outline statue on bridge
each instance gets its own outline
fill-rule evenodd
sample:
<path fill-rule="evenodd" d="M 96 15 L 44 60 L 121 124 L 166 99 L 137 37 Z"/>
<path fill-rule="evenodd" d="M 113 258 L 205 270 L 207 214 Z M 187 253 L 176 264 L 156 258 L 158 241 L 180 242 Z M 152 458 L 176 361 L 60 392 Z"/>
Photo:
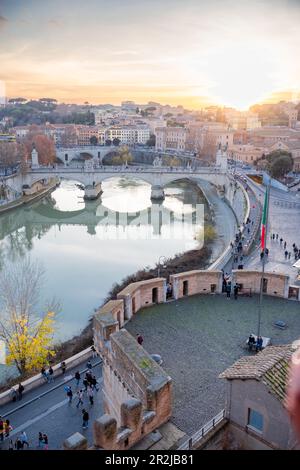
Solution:
<path fill-rule="evenodd" d="M 163 164 L 162 159 L 160 156 L 156 156 L 153 162 L 153 166 L 156 167 L 162 167 Z"/>

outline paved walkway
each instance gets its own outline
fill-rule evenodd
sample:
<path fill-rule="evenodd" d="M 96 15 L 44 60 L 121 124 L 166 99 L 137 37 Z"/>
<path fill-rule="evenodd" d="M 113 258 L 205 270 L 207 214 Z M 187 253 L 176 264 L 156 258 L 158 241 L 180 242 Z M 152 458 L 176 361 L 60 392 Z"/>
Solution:
<path fill-rule="evenodd" d="M 71 435 L 78 431 L 86 436 L 90 444 L 93 444 L 92 431 L 92 422 L 103 414 L 102 390 L 102 367 L 99 363 L 100 359 L 96 358 L 91 361 L 93 365 L 93 372 L 98 379 L 100 390 L 94 394 L 94 406 L 90 405 L 86 396 L 84 399 L 84 407 L 89 412 L 90 418 L 90 427 L 86 430 L 82 430 L 81 409 L 76 408 L 77 398 L 74 393 L 73 404 L 69 405 L 64 388 L 66 384 L 72 386 L 73 394 L 76 390 L 74 375 L 78 369 L 81 373 L 82 378 L 87 369 L 85 362 L 74 368 L 67 370 L 65 376 L 58 376 L 54 383 L 48 384 L 44 384 L 35 389 L 24 394 L 23 399 L 17 402 L 11 402 L 0 407 L 0 415 L 6 419 L 9 419 L 13 429 L 11 433 L 13 443 L 18 436 L 24 429 L 29 440 L 30 448 L 36 451 L 38 442 L 37 438 L 39 432 L 43 432 L 47 434 L 49 439 L 49 449 L 61 449 L 63 441 Z M 0 444 L 0 449 L 6 449 L 10 439 L 6 439 L 3 444 Z"/>
<path fill-rule="evenodd" d="M 294 193 L 288 193 L 272 188 L 270 192 L 270 196 L 268 233 L 266 245 L 269 250 L 269 255 L 266 261 L 265 270 L 269 272 L 284 273 L 290 276 L 292 283 L 296 283 L 297 269 L 292 266 L 295 262 L 294 254 L 292 246 L 293 242 L 300 248 L 300 201 L 298 196 Z M 261 270 L 261 265 L 259 243 L 256 246 L 257 249 L 246 259 L 245 265 L 246 269 Z M 257 195 L 258 198 L 263 201 L 265 191 L 264 187 L 249 183 Z M 286 259 L 284 253 L 284 240 L 287 244 L 286 250 L 291 252 L 291 259 Z M 270 240 L 273 233 L 278 234 L 278 240 Z M 283 241 L 281 246 L 279 240 L 281 237 Z"/>

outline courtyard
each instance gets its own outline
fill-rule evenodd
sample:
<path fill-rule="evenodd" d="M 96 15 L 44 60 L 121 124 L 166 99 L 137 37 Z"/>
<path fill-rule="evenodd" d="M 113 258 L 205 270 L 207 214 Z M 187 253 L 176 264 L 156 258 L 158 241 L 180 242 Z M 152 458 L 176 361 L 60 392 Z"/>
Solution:
<path fill-rule="evenodd" d="M 243 355 L 254 354 L 248 352 L 245 343 L 250 333 L 256 334 L 258 317 L 258 296 L 229 299 L 222 295 L 197 295 L 175 301 L 146 308 L 138 312 L 126 326 L 127 330 L 134 336 L 139 332 L 144 338 L 143 347 L 151 354 L 161 354 L 163 361 L 162 367 L 172 377 L 174 398 L 172 421 L 181 429 L 190 435 L 218 413 L 225 406 L 225 381 L 217 378 L 220 373 Z M 263 302 L 261 326 L 261 335 L 270 337 L 273 345 L 286 344 L 300 338 L 300 308 L 298 302 L 271 297 L 264 297 Z M 274 327 L 274 321 L 282 320 L 287 324 L 287 328 L 283 330 Z"/>

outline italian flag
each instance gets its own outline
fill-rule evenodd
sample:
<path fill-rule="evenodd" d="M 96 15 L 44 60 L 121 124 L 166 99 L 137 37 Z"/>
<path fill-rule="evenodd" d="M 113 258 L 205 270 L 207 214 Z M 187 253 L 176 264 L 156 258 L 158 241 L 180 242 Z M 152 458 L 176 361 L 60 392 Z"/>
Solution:
<path fill-rule="evenodd" d="M 266 225 L 267 221 L 268 203 L 268 188 L 266 188 L 264 203 L 262 218 L 261 231 L 261 251 L 264 251 L 266 243 Z"/>

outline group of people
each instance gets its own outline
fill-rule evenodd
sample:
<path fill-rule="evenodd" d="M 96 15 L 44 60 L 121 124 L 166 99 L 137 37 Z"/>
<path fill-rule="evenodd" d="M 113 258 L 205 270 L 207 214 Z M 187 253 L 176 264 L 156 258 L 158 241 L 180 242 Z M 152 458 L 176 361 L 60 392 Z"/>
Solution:
<path fill-rule="evenodd" d="M 13 387 L 10 392 L 13 403 L 14 402 L 18 400 L 16 399 L 20 400 L 22 399 L 24 390 L 24 387 L 21 382 L 20 384 L 19 382 L 17 390 Z"/>
<path fill-rule="evenodd" d="M 5 438 L 8 438 L 12 429 L 9 419 L 3 419 L 0 415 L 0 442 L 3 442 Z"/>
<path fill-rule="evenodd" d="M 27 450 L 29 448 L 29 444 L 26 432 L 24 431 L 22 431 L 18 436 L 15 441 L 14 443 L 12 439 L 9 440 L 8 449 L 9 450 L 24 450 L 26 446 Z M 46 434 L 45 435 L 47 438 Z"/>
<path fill-rule="evenodd" d="M 226 296 L 229 300 L 231 297 L 232 290 L 233 290 L 233 295 L 235 300 L 237 300 L 238 296 L 239 288 L 240 286 L 236 283 L 234 284 L 233 289 L 232 289 L 232 283 L 228 274 L 229 273 L 224 274 L 224 272 L 222 269 L 223 275 L 223 282 L 222 291 L 226 293 Z"/>
<path fill-rule="evenodd" d="M 255 339 L 255 336 L 251 334 L 250 335 L 247 343 L 250 351 L 255 348 L 256 352 L 261 351 L 263 346 L 263 338 L 260 336 L 257 337 L 257 339 Z"/>
<path fill-rule="evenodd" d="M 289 250 L 287 246 L 287 242 L 281 237 L 279 239 L 279 234 L 277 233 L 272 233 L 271 236 L 271 241 L 279 241 L 280 247 L 282 247 L 284 251 L 284 255 L 286 260 L 290 260 L 292 255 L 292 252 L 293 250 L 295 262 L 296 261 L 299 259 L 300 259 L 300 250 L 294 242 L 292 245 L 292 250 Z"/>

